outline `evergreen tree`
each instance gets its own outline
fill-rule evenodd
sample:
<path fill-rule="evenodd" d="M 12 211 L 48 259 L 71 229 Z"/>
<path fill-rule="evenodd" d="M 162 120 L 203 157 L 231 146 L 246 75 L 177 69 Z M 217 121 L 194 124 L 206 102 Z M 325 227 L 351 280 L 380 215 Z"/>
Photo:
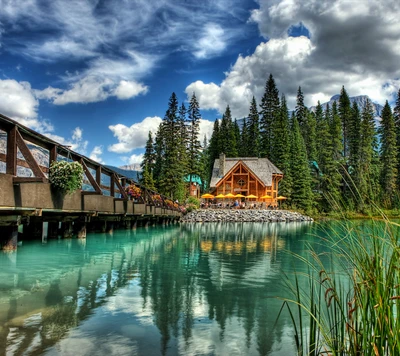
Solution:
<path fill-rule="evenodd" d="M 261 107 L 260 116 L 260 155 L 264 157 L 270 157 L 271 152 L 272 132 L 273 123 L 276 117 L 279 113 L 280 108 L 279 97 L 279 92 L 276 86 L 275 81 L 271 73 L 266 83 L 265 90 L 260 106 Z"/>
<path fill-rule="evenodd" d="M 349 156 L 348 161 L 351 168 L 350 173 L 354 172 L 357 161 L 359 157 L 360 143 L 360 133 L 361 117 L 360 112 L 358 106 L 355 101 L 352 106 L 351 113 L 348 130 L 348 144 Z"/>
<path fill-rule="evenodd" d="M 338 110 L 342 125 L 343 135 L 343 154 L 347 165 L 347 161 L 349 153 L 349 133 L 350 127 L 349 129 L 352 114 L 351 105 L 350 99 L 343 85 L 339 98 L 339 106 Z"/>
<path fill-rule="evenodd" d="M 150 173 L 154 172 L 153 171 L 156 158 L 156 154 L 154 148 L 153 140 L 151 131 L 149 131 L 148 138 L 147 142 L 146 140 L 145 152 L 143 156 L 143 159 L 141 163 L 141 167 L 142 171 L 144 171 L 146 167 L 149 173 Z"/>
<path fill-rule="evenodd" d="M 207 138 L 208 137 L 204 136 L 201 154 L 200 153 L 199 170 L 199 175 L 201 179 L 202 183 L 201 191 L 203 192 L 207 190 L 209 182 L 208 180 L 209 178 L 208 174 L 209 170 L 208 168 L 209 158 L 209 153 L 210 153 L 208 144 L 207 143 Z"/>
<path fill-rule="evenodd" d="M 183 179 L 185 171 L 179 159 L 179 147 L 176 143 L 176 136 L 179 132 L 178 117 L 178 101 L 175 93 L 172 93 L 169 102 L 168 108 L 162 123 L 163 127 L 163 135 L 165 143 L 164 163 L 161 170 L 159 185 L 160 191 L 172 199 L 182 199 L 182 193 L 184 190 L 184 183 Z"/>
<path fill-rule="evenodd" d="M 219 138 L 220 142 L 220 153 L 224 153 L 228 157 L 238 157 L 236 137 L 234 126 L 232 120 L 231 113 L 230 109 L 228 105 L 224 114 L 221 121 Z"/>
<path fill-rule="evenodd" d="M 250 110 L 248 120 L 248 128 L 249 144 L 248 151 L 249 157 L 259 157 L 260 151 L 260 140 L 259 119 L 259 115 L 257 109 L 257 104 L 254 95 L 251 103 Z"/>
<path fill-rule="evenodd" d="M 240 141 L 239 156 L 242 157 L 249 157 L 249 148 L 250 144 L 249 131 L 248 124 L 246 119 L 244 119 L 241 133 Z"/>
<path fill-rule="evenodd" d="M 284 173 L 284 177 L 279 186 L 279 194 L 285 196 L 290 197 L 292 182 L 290 168 L 290 138 L 289 115 L 285 97 L 283 94 L 280 101 L 280 109 L 278 117 L 273 126 L 273 132 L 274 142 L 272 147 L 271 156 L 272 162 Z"/>
<path fill-rule="evenodd" d="M 382 111 L 382 118 L 380 131 L 381 137 L 381 147 L 380 151 L 382 171 L 381 172 L 381 182 L 383 197 L 382 201 L 387 207 L 391 207 L 396 193 L 397 173 L 398 175 L 397 168 L 398 163 L 397 161 L 396 138 L 395 126 L 394 119 L 391 108 L 387 100 Z"/>
<path fill-rule="evenodd" d="M 155 138 L 154 148 L 155 156 L 155 160 L 153 170 L 153 177 L 155 180 L 156 189 L 158 192 L 159 188 L 159 185 L 161 176 L 162 168 L 164 164 L 165 158 L 165 142 L 163 132 L 163 124 L 161 123 L 158 128 Z"/>
<path fill-rule="evenodd" d="M 234 138 L 236 145 L 236 157 L 240 156 L 240 150 L 241 134 L 239 125 L 236 119 L 235 119 L 233 123 Z"/>
<path fill-rule="evenodd" d="M 219 121 L 217 118 L 214 123 L 213 131 L 209 143 L 207 150 L 208 161 L 207 164 L 207 181 L 210 182 L 213 167 L 215 159 L 219 158 L 220 153 L 222 152 L 220 148 L 220 128 Z"/>
<path fill-rule="evenodd" d="M 140 183 L 147 188 L 151 190 L 156 191 L 155 183 L 153 177 L 152 173 L 151 172 L 150 173 L 147 165 L 145 165 L 142 171 L 142 174 L 139 180 Z"/>
<path fill-rule="evenodd" d="M 194 92 L 190 101 L 188 113 L 189 120 L 188 135 L 188 170 L 190 178 L 189 179 L 189 184 L 192 185 L 192 176 L 195 174 L 199 175 L 200 169 L 199 164 L 200 166 L 201 145 L 199 139 L 200 124 L 201 116 L 197 99 Z"/>
<path fill-rule="evenodd" d="M 303 137 L 306 130 L 307 116 L 307 111 L 308 111 L 304 103 L 304 96 L 300 86 L 297 92 L 296 104 L 295 111 L 295 116 L 300 128 L 301 134 L 302 132 Z"/>
<path fill-rule="evenodd" d="M 377 141 L 374 123 L 374 110 L 371 101 L 367 100 L 366 104 L 362 110 L 360 128 L 360 138 L 359 153 L 356 167 L 355 178 L 355 183 L 358 190 L 359 197 L 358 206 L 362 210 L 365 205 L 376 201 L 379 191 L 379 185 L 376 178 L 379 172 L 377 164 Z"/>
<path fill-rule="evenodd" d="M 300 128 L 296 117 L 294 117 L 292 127 L 291 150 L 291 164 L 290 171 L 293 179 L 292 186 L 292 193 L 291 198 L 292 202 L 295 206 L 308 212 L 312 206 L 313 196 L 311 189 L 311 179 L 309 165 L 307 157 L 306 149 L 303 138 L 300 132 Z"/>
<path fill-rule="evenodd" d="M 398 173 L 400 172 L 400 89 L 399 89 L 396 100 L 395 106 L 393 112 L 393 114 L 395 122 L 396 138 L 397 150 L 397 162 L 398 164 L 397 169 Z M 400 174 L 397 175 L 397 189 L 400 190 Z"/>
<path fill-rule="evenodd" d="M 306 113 L 306 118 L 307 116 L 305 127 L 305 131 L 303 137 L 304 137 L 307 153 L 308 158 L 310 162 L 316 161 L 317 159 L 316 140 L 317 142 L 316 135 L 316 130 L 317 124 L 315 114 L 307 110 Z"/>

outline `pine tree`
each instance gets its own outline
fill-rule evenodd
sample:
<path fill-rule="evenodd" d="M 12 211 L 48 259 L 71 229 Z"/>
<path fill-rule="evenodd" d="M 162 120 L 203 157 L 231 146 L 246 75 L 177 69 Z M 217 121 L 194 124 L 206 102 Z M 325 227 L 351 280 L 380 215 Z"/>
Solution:
<path fill-rule="evenodd" d="M 154 146 L 155 158 L 153 170 L 153 177 L 155 180 L 156 189 L 158 192 L 159 188 L 159 185 L 161 176 L 162 168 L 164 164 L 165 158 L 165 141 L 163 133 L 163 124 L 161 123 L 158 128 L 155 138 Z"/>
<path fill-rule="evenodd" d="M 300 130 L 304 138 L 304 134 L 303 134 L 306 130 L 307 115 L 307 111 L 308 111 L 304 103 L 304 96 L 300 86 L 297 92 L 296 104 L 295 111 L 295 116 L 300 128 Z"/>
<path fill-rule="evenodd" d="M 284 173 L 284 177 L 279 186 L 279 194 L 290 198 L 292 182 L 290 168 L 290 134 L 289 115 L 285 97 L 283 94 L 279 103 L 281 103 L 278 117 L 273 126 L 274 131 L 273 132 L 274 142 L 272 147 L 271 156 L 272 162 Z"/>
<path fill-rule="evenodd" d="M 235 119 L 233 123 L 234 141 L 235 139 L 236 147 L 236 157 L 240 156 L 240 150 L 241 134 L 239 125 L 236 119 Z"/>
<path fill-rule="evenodd" d="M 143 168 L 141 177 L 139 181 L 142 185 L 151 190 L 156 191 L 155 183 L 153 177 L 152 173 L 148 171 L 148 167 L 147 165 Z"/>
<path fill-rule="evenodd" d="M 307 157 L 306 149 L 303 138 L 300 132 L 300 128 L 296 118 L 294 116 L 292 126 L 291 151 L 291 164 L 290 171 L 293 179 L 292 186 L 292 193 L 291 198 L 292 202 L 295 206 L 304 210 L 305 211 L 309 211 L 312 206 L 313 196 L 311 189 L 311 178 L 308 160 Z"/>
<path fill-rule="evenodd" d="M 240 140 L 239 156 L 242 157 L 249 157 L 249 145 L 250 147 L 249 131 L 248 124 L 246 119 L 243 119 L 243 123 Z"/>
<path fill-rule="evenodd" d="M 260 140 L 259 119 L 259 115 L 257 109 L 257 104 L 255 99 L 253 95 L 253 97 L 250 108 L 248 120 L 248 129 L 249 141 L 250 147 L 249 145 L 248 151 L 249 157 L 259 157 L 260 151 Z"/>
<path fill-rule="evenodd" d="M 306 131 L 303 136 L 304 137 L 307 153 L 308 158 L 310 162 L 316 161 L 317 157 L 316 142 L 317 141 L 316 137 L 317 135 L 316 130 L 317 124 L 315 114 L 307 110 L 306 113 L 306 118 L 307 116 L 305 127 L 305 131 Z"/>
<path fill-rule="evenodd" d="M 207 169 L 207 181 L 210 182 L 213 167 L 215 160 L 215 159 L 219 158 L 220 153 L 222 152 L 220 148 L 220 128 L 219 121 L 217 118 L 214 123 L 213 131 L 209 143 L 207 150 L 208 151 L 207 156 L 208 156 Z"/>
<path fill-rule="evenodd" d="M 348 130 L 348 145 L 349 155 L 348 162 L 351 169 L 350 174 L 354 171 L 355 166 L 359 156 L 360 144 L 360 133 L 361 117 L 360 112 L 358 106 L 355 101 L 352 106 L 351 113 Z"/>
<path fill-rule="evenodd" d="M 162 123 L 163 127 L 162 131 L 165 143 L 164 163 L 161 170 L 159 185 L 160 191 L 173 199 L 180 199 L 182 194 L 183 188 L 184 166 L 182 166 L 179 157 L 179 148 L 176 143 L 176 136 L 179 132 L 178 117 L 178 101 L 175 93 L 172 93 L 170 98 L 167 112 Z"/>
<path fill-rule="evenodd" d="M 366 205 L 377 200 L 379 193 L 379 185 L 376 178 L 379 172 L 379 168 L 376 164 L 377 150 L 377 141 L 374 120 L 374 110 L 371 101 L 367 99 L 367 102 L 362 110 L 360 128 L 360 140 L 359 151 L 354 180 L 358 191 L 359 199 L 357 204 L 359 209 L 363 209 Z"/>
<path fill-rule="evenodd" d="M 191 187 L 192 181 L 192 176 L 195 174 L 199 174 L 200 169 L 199 164 L 200 166 L 201 145 L 199 139 L 200 124 L 201 116 L 197 99 L 194 92 L 190 101 L 188 112 L 189 121 L 188 134 L 188 170 L 190 178 L 189 179 L 189 184 Z"/>
<path fill-rule="evenodd" d="M 342 125 L 343 135 L 343 155 L 347 165 L 347 161 L 349 153 L 349 133 L 350 127 L 349 129 L 352 114 L 351 105 L 350 99 L 343 85 L 340 93 L 338 110 Z"/>
<path fill-rule="evenodd" d="M 397 160 L 398 164 L 397 169 L 398 173 L 400 172 L 400 89 L 399 89 L 396 100 L 395 106 L 393 112 L 393 114 L 395 122 L 396 138 L 397 150 Z M 397 182 L 397 189 L 400 190 L 400 174 L 398 174 Z"/>
<path fill-rule="evenodd" d="M 273 123 L 275 119 L 279 113 L 280 108 L 279 97 L 279 92 L 276 86 L 275 81 L 271 73 L 266 83 L 265 87 L 265 91 L 260 105 L 261 109 L 260 114 L 260 155 L 264 157 L 270 157 L 271 151 L 272 133 Z"/>
<path fill-rule="evenodd" d="M 381 173 L 381 182 L 383 197 L 382 201 L 387 207 L 391 207 L 395 197 L 396 193 L 397 173 L 398 175 L 397 168 L 398 163 L 397 160 L 396 140 L 395 123 L 391 108 L 387 100 L 382 111 L 382 118 L 380 131 L 381 137 L 381 146 L 380 153 L 382 170 Z"/>
<path fill-rule="evenodd" d="M 149 131 L 148 138 L 147 142 L 146 140 L 145 152 L 143 156 L 143 161 L 142 159 L 141 166 L 143 172 L 145 168 L 147 168 L 149 173 L 152 173 L 153 171 L 156 158 L 156 156 L 154 148 L 153 140 L 151 131 Z"/>
<path fill-rule="evenodd" d="M 220 128 L 220 133 L 219 137 L 220 143 L 220 153 L 224 153 L 228 157 L 237 157 L 238 154 L 237 149 L 237 145 L 235 131 L 234 126 L 232 120 L 231 113 L 229 105 L 228 105 L 222 118 Z"/>

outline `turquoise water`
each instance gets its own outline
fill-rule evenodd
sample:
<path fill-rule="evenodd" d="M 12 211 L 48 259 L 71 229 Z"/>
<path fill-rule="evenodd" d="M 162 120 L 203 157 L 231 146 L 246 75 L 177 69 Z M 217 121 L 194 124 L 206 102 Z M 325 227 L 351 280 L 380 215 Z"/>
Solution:
<path fill-rule="evenodd" d="M 316 249 L 325 250 L 312 223 L 272 223 L 208 224 L 142 228 L 135 231 L 118 230 L 111 234 L 89 234 L 85 240 L 24 241 L 15 253 L 0 253 L 0 355 L 277 355 L 295 355 L 292 329 L 288 315 L 284 314 L 276 321 L 282 302 L 277 296 L 284 297 L 283 274 L 302 268 L 288 251 L 304 254 L 307 242 L 315 245 Z"/>

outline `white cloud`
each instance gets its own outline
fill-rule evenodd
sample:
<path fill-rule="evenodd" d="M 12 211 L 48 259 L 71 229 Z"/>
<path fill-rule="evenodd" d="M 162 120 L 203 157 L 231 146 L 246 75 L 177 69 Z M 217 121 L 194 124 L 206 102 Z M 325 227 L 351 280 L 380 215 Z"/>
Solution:
<path fill-rule="evenodd" d="M 119 153 L 125 153 L 130 152 L 135 149 L 144 147 L 148 138 L 148 133 L 150 130 L 154 134 L 157 130 L 162 120 L 160 117 L 154 116 L 156 117 L 147 117 L 142 121 L 134 124 L 129 127 L 122 124 L 112 125 L 108 127 L 113 133 L 119 142 L 108 147 L 108 151 Z"/>
<path fill-rule="evenodd" d="M 43 132 L 43 136 L 44 135 L 53 140 L 64 146 L 67 146 L 70 150 L 75 151 L 83 155 L 85 155 L 87 150 L 88 142 L 87 140 L 83 140 L 83 130 L 78 127 L 76 127 L 71 133 L 71 137 L 69 138 L 65 138 L 65 137 L 54 134 L 51 132 Z"/>
<path fill-rule="evenodd" d="M 132 154 L 127 160 L 128 164 L 140 164 L 143 160 L 143 154 Z"/>
<path fill-rule="evenodd" d="M 82 140 L 83 131 L 80 127 L 76 127 L 73 131 L 72 138 L 74 141 L 78 141 Z"/>
<path fill-rule="evenodd" d="M 28 82 L 18 82 L 14 80 L 7 79 L 5 80 L 0 80 L 0 112 L 17 120 L 20 119 L 35 119 L 37 115 L 38 102 L 34 95 L 31 87 Z"/>
<path fill-rule="evenodd" d="M 114 94 L 118 99 L 123 100 L 129 99 L 136 96 L 140 94 L 146 94 L 148 90 L 147 86 L 144 86 L 143 84 L 132 81 L 128 81 L 122 80 L 119 84 L 114 90 Z"/>
<path fill-rule="evenodd" d="M 201 118 L 199 127 L 200 125 L 199 139 L 202 145 L 203 145 L 204 136 L 206 136 L 208 142 L 210 139 L 213 131 L 214 123 L 215 122 L 203 119 L 202 119 Z"/>
<path fill-rule="evenodd" d="M 212 56 L 217 55 L 224 51 L 226 47 L 227 36 L 223 28 L 217 24 L 209 23 L 204 27 L 202 37 L 197 41 L 195 45 L 195 49 L 194 53 L 195 57 L 203 59 L 208 58 Z"/>
<path fill-rule="evenodd" d="M 104 164 L 104 162 L 101 157 L 101 156 L 103 152 L 103 146 L 99 145 L 100 146 L 95 146 L 89 156 L 89 158 L 99 163 Z"/>

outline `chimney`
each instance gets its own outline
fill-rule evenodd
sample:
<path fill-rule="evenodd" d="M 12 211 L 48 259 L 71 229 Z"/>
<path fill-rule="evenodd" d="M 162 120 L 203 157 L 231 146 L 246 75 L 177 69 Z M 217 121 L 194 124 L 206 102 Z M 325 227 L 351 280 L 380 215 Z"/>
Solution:
<path fill-rule="evenodd" d="M 221 153 L 219 157 L 219 176 L 222 177 L 225 175 L 225 154 L 223 153 Z"/>

